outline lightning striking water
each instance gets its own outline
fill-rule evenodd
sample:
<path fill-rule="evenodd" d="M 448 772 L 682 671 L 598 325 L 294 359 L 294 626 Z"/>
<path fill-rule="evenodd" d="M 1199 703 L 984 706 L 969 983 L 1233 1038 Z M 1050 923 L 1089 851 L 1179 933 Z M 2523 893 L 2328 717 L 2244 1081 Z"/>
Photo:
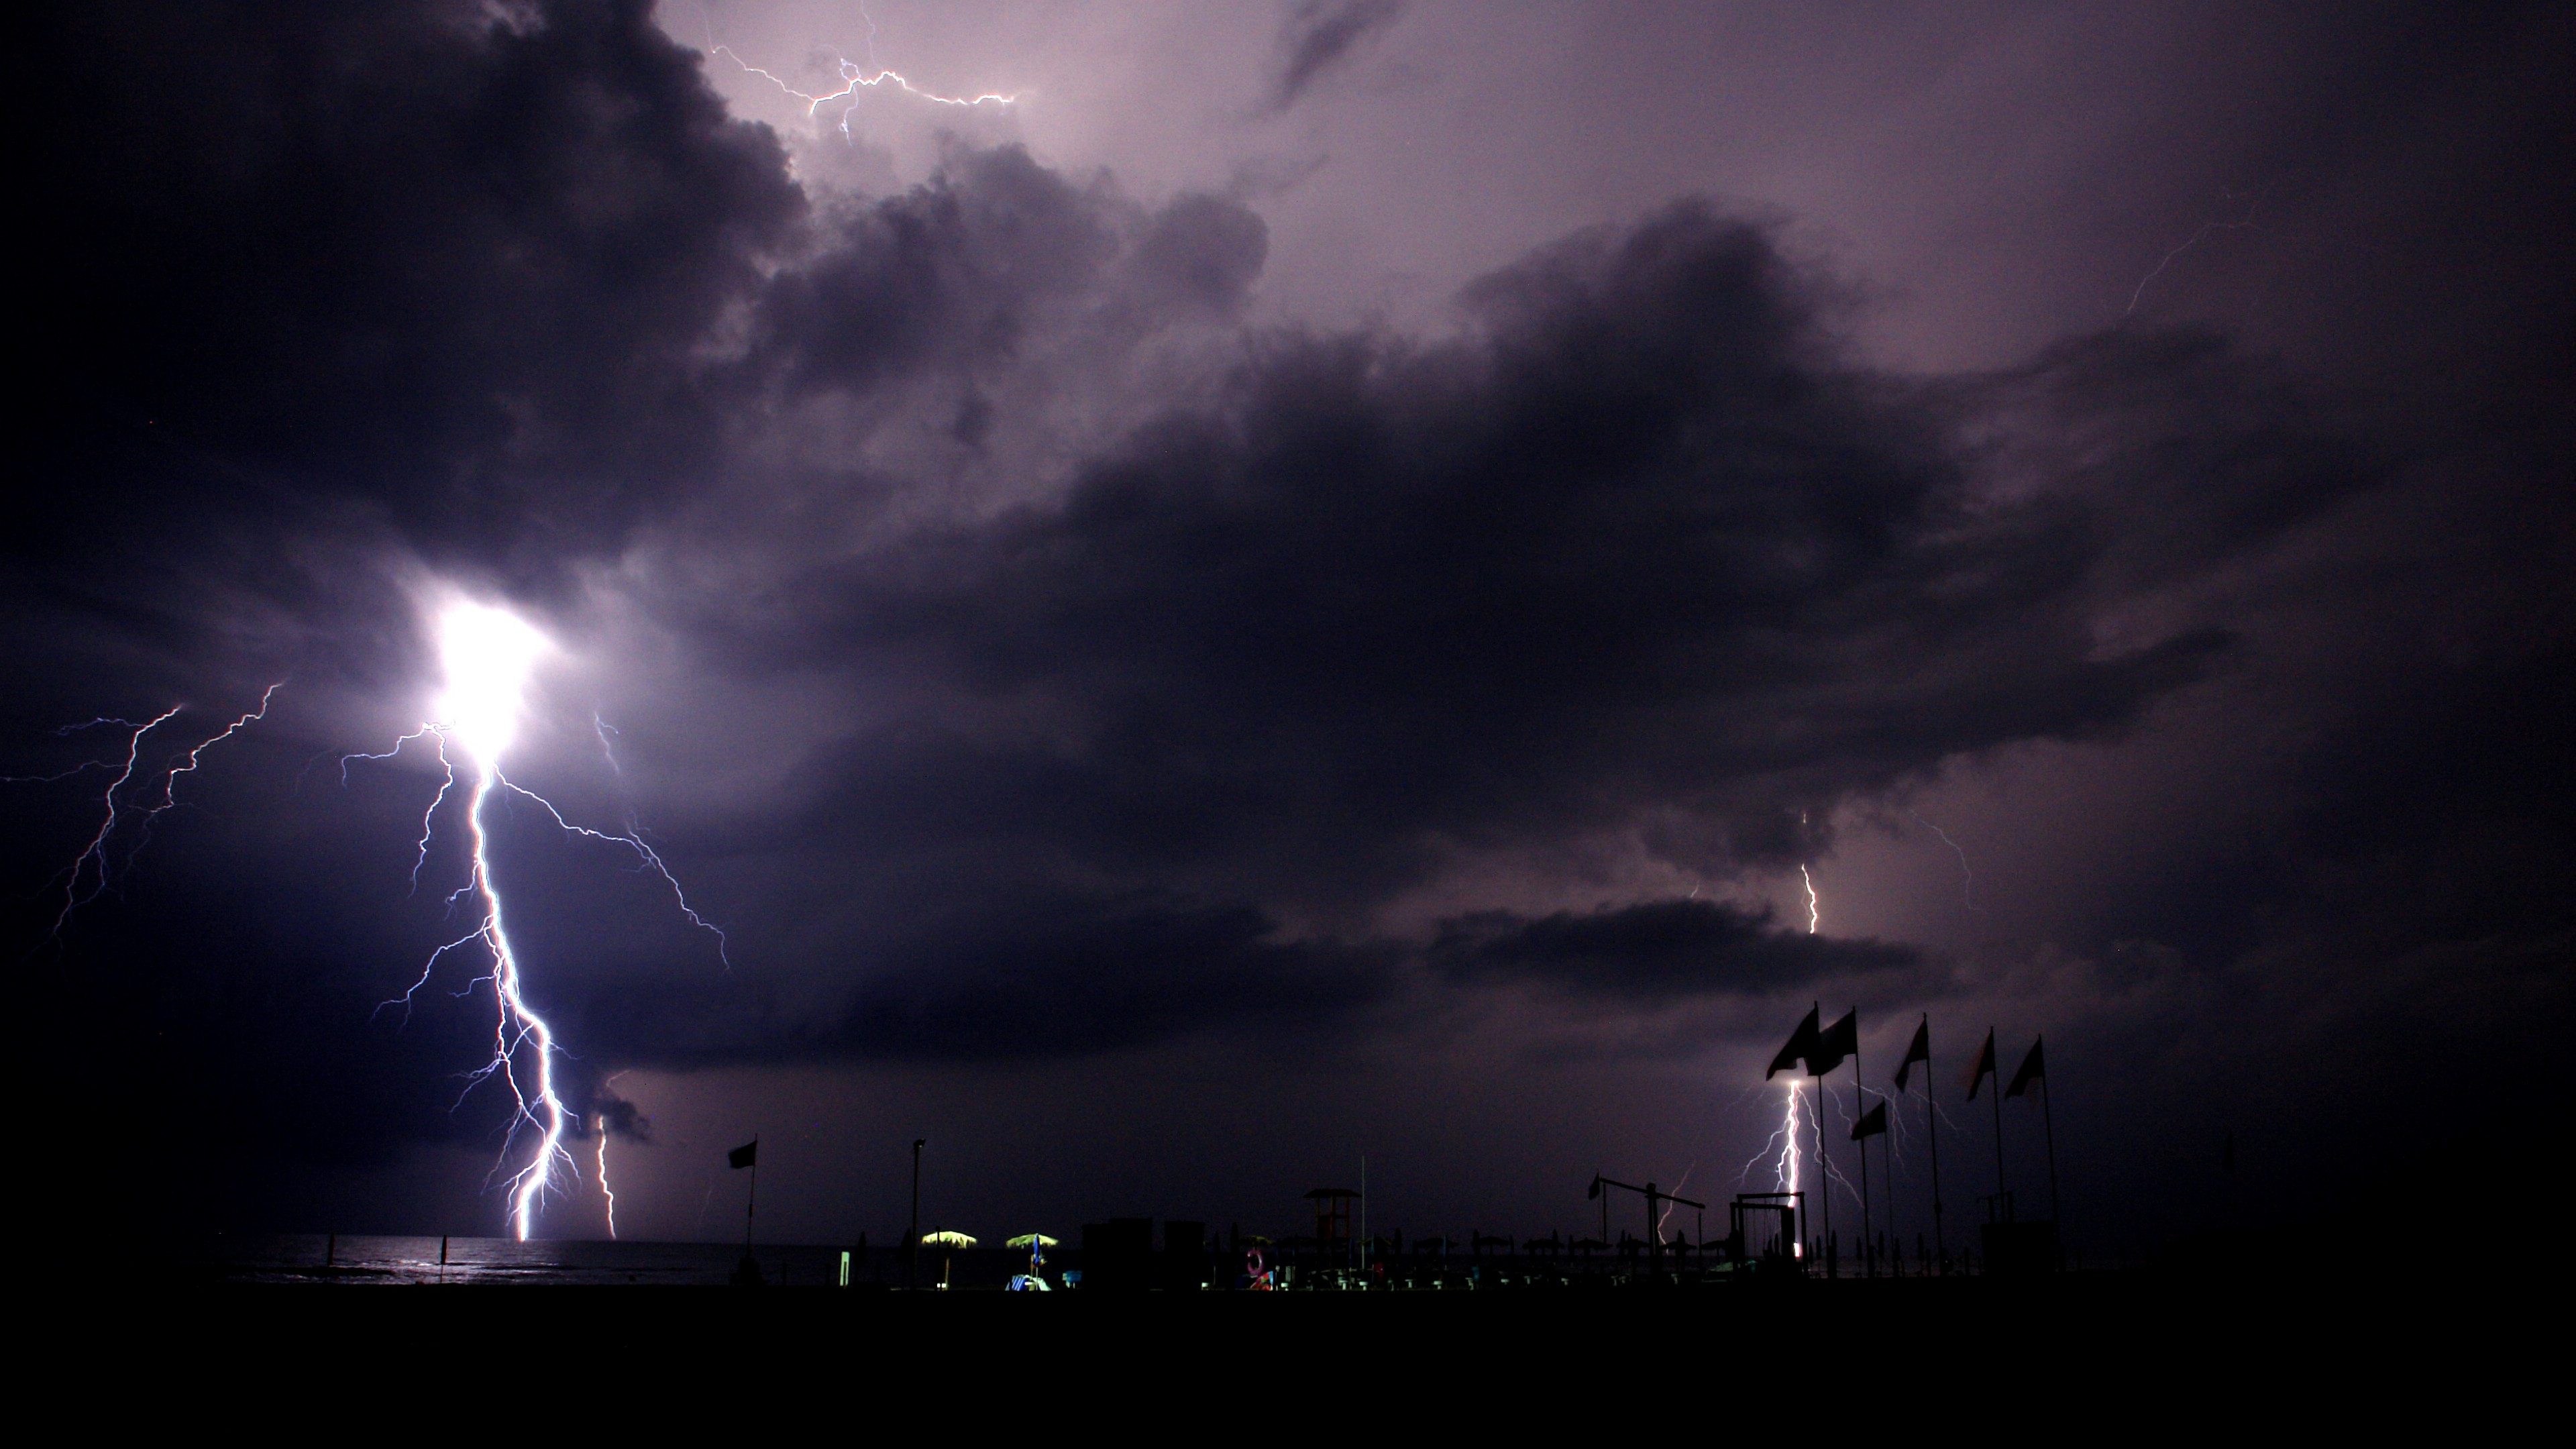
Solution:
<path fill-rule="evenodd" d="M 506 778 L 499 763 L 518 733 L 527 677 L 553 646 L 542 634 L 504 609 L 462 602 L 444 609 L 436 624 L 446 686 L 432 720 L 399 737 L 387 751 L 341 756 L 342 782 L 354 760 L 389 761 L 414 741 L 427 741 L 437 753 L 442 780 L 423 814 L 410 881 L 416 892 L 441 811 L 459 783 L 454 748 L 463 754 L 474 781 L 466 809 L 470 865 L 467 881 L 448 896 L 451 907 L 471 897 L 478 905 L 473 928 L 433 950 L 413 986 L 396 999 L 406 1010 L 449 953 L 480 942 L 493 965 L 467 987 L 491 981 L 497 1001 L 493 1056 L 467 1077 L 467 1089 L 496 1076 L 510 1088 L 515 1110 L 501 1155 L 508 1164 L 524 1132 L 537 1137 L 528 1160 L 508 1177 L 511 1226 L 525 1241 L 558 1165 L 579 1174 L 563 1142 L 578 1125 L 556 1087 L 554 1030 L 527 1002 L 521 966 L 507 930 L 506 906 L 491 867 L 487 806 L 500 793 L 534 801 L 565 832 L 624 846 L 668 886 L 683 917 L 716 938 L 719 959 L 730 969 L 725 933 L 698 913 L 661 857 L 633 828 L 616 835 L 571 823 L 551 801 Z M 102 818 L 83 848 L 52 882 L 63 894 L 45 939 L 57 946 L 76 913 L 108 889 L 116 874 L 146 847 L 156 818 L 177 807 L 180 777 L 199 771 L 209 750 L 264 718 L 283 682 L 267 686 L 256 706 L 211 735 L 158 752 L 147 743 L 188 708 L 181 703 L 143 721 L 103 716 L 54 731 L 63 737 L 109 727 L 126 731 L 121 759 L 89 760 L 50 775 L 0 776 L 0 783 L 43 784 L 112 771 L 98 798 Z M 616 1199 L 606 1176 L 609 1118 L 601 1111 L 595 1157 L 612 1237 Z M 604 751 L 613 729 L 594 716 Z"/>
<path fill-rule="evenodd" d="M 469 841 L 469 878 L 449 896 L 451 904 L 470 898 L 479 906 L 473 929 L 431 952 L 413 986 L 397 999 L 407 1009 L 448 953 L 479 941 L 491 963 L 490 974 L 468 984 L 492 983 L 496 1004 L 493 1056 L 467 1077 L 467 1091 L 488 1080 L 499 1079 L 511 1092 L 513 1114 L 502 1150 L 502 1166 L 514 1161 L 524 1135 L 534 1136 L 524 1161 L 506 1177 L 511 1230 L 526 1241 L 558 1167 L 579 1174 L 564 1140 L 579 1126 L 556 1088 L 554 1031 L 527 1001 L 523 971 L 507 929 L 507 907 L 491 867 L 487 806 L 499 794 L 536 803 L 566 833 L 625 846 L 669 887 L 683 917 L 717 939 L 719 957 L 730 967 L 725 932 L 696 912 L 660 855 L 634 833 L 614 834 L 571 823 L 550 800 L 506 778 L 499 763 L 518 733 L 528 675 L 554 647 L 544 635 L 505 610 L 479 603 L 449 605 L 437 623 L 446 690 L 434 709 L 438 718 L 403 736 L 387 752 L 344 756 L 343 773 L 352 759 L 389 760 L 414 738 L 434 743 L 443 781 L 424 814 L 413 874 L 415 890 L 440 809 L 458 781 L 451 746 L 463 754 L 474 781 L 465 810 Z M 607 1117 L 599 1113 L 596 1160 L 613 1238 L 615 1201 L 606 1176 Z M 607 726 L 594 715 L 604 746 Z"/>
<path fill-rule="evenodd" d="M 615 1216 L 616 1198 L 607 1173 L 607 1155 L 609 1128 L 607 1115 L 603 1112 L 596 1115 L 595 1122 L 597 1134 L 596 1168 L 598 1181 L 606 1202 L 606 1224 L 610 1238 L 615 1241 L 617 1234 Z"/>

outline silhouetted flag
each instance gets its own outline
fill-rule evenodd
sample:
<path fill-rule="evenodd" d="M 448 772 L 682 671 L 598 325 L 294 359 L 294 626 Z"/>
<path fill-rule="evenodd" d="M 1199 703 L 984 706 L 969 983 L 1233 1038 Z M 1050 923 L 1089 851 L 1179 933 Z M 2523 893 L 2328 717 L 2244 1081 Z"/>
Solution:
<path fill-rule="evenodd" d="M 756 1137 L 752 1142 L 731 1150 L 728 1155 L 729 1167 L 737 1170 L 754 1166 L 756 1161 L 758 1141 Z"/>
<path fill-rule="evenodd" d="M 1857 1053 L 1856 1009 L 1822 1031 L 1818 1039 L 1816 1052 L 1808 1057 L 1808 1068 L 1811 1075 L 1822 1076 L 1839 1066 L 1844 1060 Z"/>
<path fill-rule="evenodd" d="M 1812 1059 L 1819 1049 L 1818 1009 L 1811 1009 L 1775 1057 L 1766 1074 L 1766 1081 L 1782 1070 L 1794 1070 L 1802 1059 Z"/>
<path fill-rule="evenodd" d="M 1911 1066 L 1917 1062 L 1929 1063 L 1930 1057 L 1928 1031 L 1928 1020 L 1918 1024 L 1918 1028 L 1894 1076 L 1895 1085 L 1900 1092 L 1907 1087 Z"/>
<path fill-rule="evenodd" d="M 1983 1080 L 1996 1074 L 1997 1068 L 1993 1030 L 1991 1028 L 1972 1065 L 1966 1084 L 1967 1100 L 1973 1101 Z"/>
<path fill-rule="evenodd" d="M 1851 1130 L 1851 1140 L 1858 1141 L 1871 1136 L 1885 1135 L 1888 1131 L 1887 1108 L 1883 1101 L 1872 1107 L 1860 1117 Z"/>
<path fill-rule="evenodd" d="M 2044 1079 L 2043 1038 L 2035 1039 L 2034 1044 L 2011 1080 L 2005 1092 L 2007 1098 L 2020 1097 L 2034 1079 Z"/>

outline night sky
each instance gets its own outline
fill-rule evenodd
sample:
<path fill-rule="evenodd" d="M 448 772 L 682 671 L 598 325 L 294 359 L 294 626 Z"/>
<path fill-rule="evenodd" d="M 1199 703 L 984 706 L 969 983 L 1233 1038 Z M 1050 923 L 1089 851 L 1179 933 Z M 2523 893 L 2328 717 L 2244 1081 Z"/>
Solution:
<path fill-rule="evenodd" d="M 1526 1234 L 1591 1226 L 1594 1171 L 1715 1198 L 1770 1184 L 1768 1058 L 1812 1003 L 1858 1011 L 1872 1090 L 1928 1013 L 1953 1221 L 1993 1188 L 1992 1117 L 1960 1102 L 1960 1068 L 1990 1025 L 2010 1066 L 2045 1031 L 2068 1238 L 2080 1251 L 2149 1246 L 2227 1220 L 2347 1215 L 2553 1107 L 2576 1022 L 2575 23 L 2565 7 L 1210 4 L 454 3 L 54 6 L 19 48 L 15 448 L 0 544 L 0 921 L 15 977 L 21 1139 L 80 1157 L 83 1207 L 157 1226 L 497 1233 L 507 1093 L 465 1078 L 490 1055 L 494 1002 L 469 949 L 388 1010 L 459 930 L 464 831 L 451 801 L 411 882 L 436 756 L 395 740 L 433 716 L 443 601 L 503 604 L 552 638 L 506 771 L 580 824 L 650 842 L 723 947 L 633 852 L 504 801 L 488 817 L 531 1001 L 559 1031 L 564 1095 L 607 1142 L 625 1237 L 723 1237 L 741 1220 L 723 1149 L 760 1135 L 763 1236 L 826 1242 L 902 1229 L 911 1139 L 929 1138 L 924 1217 L 986 1237 L 1138 1214 L 1296 1231 L 1304 1189 L 1369 1176 L 1372 1226 Z M 181 705 L 142 745 L 95 899 L 62 911 L 132 729 Z M 541 1235 L 604 1235 L 588 1125 Z M 2040 1114 L 2016 1100 L 2004 1118 L 2015 1193 L 2045 1202 Z M 1926 1227 L 1919 1109 L 1905 1109 L 1899 1226 Z M 842 62 L 904 77 L 822 105 Z M 277 684 L 267 715 L 169 774 Z"/>

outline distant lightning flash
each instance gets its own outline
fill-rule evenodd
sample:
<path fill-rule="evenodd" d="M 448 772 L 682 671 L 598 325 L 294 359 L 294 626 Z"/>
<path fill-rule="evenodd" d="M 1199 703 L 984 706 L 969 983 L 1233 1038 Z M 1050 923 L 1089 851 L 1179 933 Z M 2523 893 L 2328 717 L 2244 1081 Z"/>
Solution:
<path fill-rule="evenodd" d="M 1920 824 L 1933 832 L 1958 858 L 1963 874 L 1963 908 L 1972 913 L 1977 910 L 1973 903 L 1973 871 L 1966 853 L 1944 830 L 1910 809 L 1907 813 Z"/>
<path fill-rule="evenodd" d="M 1809 934 L 1816 934 L 1820 923 L 1820 899 L 1806 864 L 1802 863 L 1800 869 L 1807 896 L 1810 915 Z"/>
<path fill-rule="evenodd" d="M 596 1163 L 597 1178 L 606 1202 L 606 1225 L 611 1241 L 617 1238 L 615 1215 L 615 1195 L 608 1176 L 607 1165 L 607 1153 L 609 1134 L 608 1118 L 604 1111 L 596 1115 L 597 1144 Z"/>
<path fill-rule="evenodd" d="M 2166 253 L 2155 266 L 2138 282 L 2122 314 L 2124 318 L 2134 314 L 2148 285 L 2164 272 L 2180 257 L 2214 232 L 2251 229 L 2255 224 L 2255 212 L 2270 189 L 2269 185 L 2247 197 L 2243 193 L 2221 190 L 2221 198 L 2229 201 L 2246 200 L 2246 214 L 2239 220 L 2214 220 L 2206 222 L 2189 237 Z"/>
<path fill-rule="evenodd" d="M 181 751 L 162 756 L 160 766 L 144 770 L 144 740 L 187 708 L 181 703 L 144 722 L 104 716 L 54 731 L 61 737 L 108 725 L 131 729 L 123 762 L 90 761 L 50 776 L 0 777 L 5 783 L 52 783 L 97 770 L 117 770 L 101 794 L 102 822 L 80 854 L 56 878 L 63 886 L 62 902 L 45 938 L 57 947 L 74 915 L 108 888 L 115 864 L 115 843 L 121 832 L 131 838 L 122 855 L 129 864 L 148 842 L 156 819 L 176 806 L 177 777 L 197 771 L 207 750 L 264 717 L 280 684 L 271 684 L 263 693 L 256 708 L 236 718 L 222 730 Z M 140 804 L 133 798 L 139 778 L 159 780 L 159 801 Z"/>
<path fill-rule="evenodd" d="M 799 91 L 771 71 L 750 65 L 728 46 L 714 43 L 710 33 L 707 54 L 725 56 L 745 72 L 770 82 L 786 95 L 805 102 L 809 118 L 817 116 L 822 105 L 844 101 L 852 102 L 842 110 L 838 128 L 846 141 L 851 139 L 850 116 L 856 111 L 857 92 L 862 88 L 874 89 L 889 81 L 907 94 L 937 104 L 968 109 L 989 105 L 1011 105 L 1019 99 L 1019 93 L 986 93 L 970 97 L 944 95 L 922 89 L 898 73 L 876 66 L 874 48 L 876 25 L 862 5 L 861 11 L 868 24 L 868 65 L 862 66 L 844 57 L 834 57 L 842 84 L 839 90 L 819 95 Z"/>

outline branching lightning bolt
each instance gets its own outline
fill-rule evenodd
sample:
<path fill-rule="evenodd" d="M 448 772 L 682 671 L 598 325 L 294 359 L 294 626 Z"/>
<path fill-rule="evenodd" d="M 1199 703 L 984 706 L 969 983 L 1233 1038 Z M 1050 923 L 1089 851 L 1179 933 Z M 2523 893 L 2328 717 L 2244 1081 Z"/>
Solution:
<path fill-rule="evenodd" d="M 1799 1078 L 1786 1077 L 1781 1120 L 1764 1144 L 1739 1172 L 1739 1184 L 1749 1178 L 1755 1169 L 1768 1159 L 1774 1178 L 1774 1191 L 1793 1193 L 1802 1191 L 1803 1159 L 1799 1105 Z M 1794 1242 L 1790 1245 L 1793 1256 L 1803 1256 L 1803 1243 Z"/>
<path fill-rule="evenodd" d="M 458 782 L 453 747 L 464 755 L 474 780 L 465 808 L 469 845 L 468 879 L 449 895 L 451 905 L 470 898 L 479 906 L 472 929 L 432 951 L 409 990 L 381 1007 L 409 1006 L 449 953 L 479 942 L 492 966 L 489 973 L 466 984 L 466 992 L 489 980 L 497 1002 L 492 1057 L 466 1076 L 465 1095 L 484 1082 L 498 1078 L 512 1094 L 512 1116 L 495 1173 L 516 1159 L 523 1137 L 534 1134 L 528 1154 L 506 1178 L 510 1225 L 518 1240 L 528 1239 L 558 1167 L 578 1177 L 578 1167 L 564 1141 L 580 1128 L 556 1087 L 554 1030 L 527 1002 L 523 970 L 507 930 L 507 907 L 492 869 L 487 809 L 496 795 L 523 798 L 539 806 L 566 833 L 625 846 L 668 885 L 684 918 L 716 938 L 719 958 L 730 969 L 725 933 L 698 913 L 661 857 L 633 831 L 621 835 L 574 824 L 550 800 L 506 777 L 499 762 L 517 733 L 525 677 L 552 645 L 536 630 L 504 611 L 487 605 L 452 605 L 438 622 L 447 685 L 437 720 L 425 723 L 380 753 L 347 755 L 342 759 L 343 779 L 351 761 L 393 759 L 410 740 L 427 739 L 437 752 L 443 778 L 423 816 L 412 876 L 415 891 L 440 809 Z M 596 1116 L 601 1139 L 594 1155 L 614 1237 L 614 1196 L 606 1177 L 607 1117 Z M 604 746 L 608 727 L 594 714 Z"/>
<path fill-rule="evenodd" d="M 786 95 L 806 103 L 808 118 L 816 117 L 824 104 L 843 101 L 853 102 L 842 110 L 838 128 L 846 141 L 851 139 L 850 120 L 860 88 L 874 89 L 891 80 L 901 92 L 941 105 L 970 109 L 987 105 L 1008 105 L 1018 101 L 1020 93 L 986 93 L 970 97 L 945 95 L 922 89 L 898 73 L 876 66 L 874 50 L 876 24 L 863 5 L 861 11 L 868 24 L 868 64 L 864 67 L 842 56 L 834 57 L 842 85 L 838 90 L 818 95 L 800 91 L 772 72 L 749 64 L 727 45 L 717 44 L 709 33 L 707 54 L 725 56 L 745 72 L 768 81 Z"/>
<path fill-rule="evenodd" d="M 91 761 L 51 775 L 0 777 L 6 783 L 52 783 L 97 770 L 116 770 L 101 796 L 102 816 L 99 827 L 74 861 L 54 878 L 63 888 L 62 903 L 44 939 L 57 947 L 74 914 L 107 890 L 114 868 L 114 842 L 130 820 L 132 842 L 122 853 L 129 864 L 148 842 L 155 819 L 178 805 L 175 793 L 179 776 L 197 771 L 207 750 L 264 717 L 280 684 L 271 684 L 263 693 L 256 708 L 236 718 L 222 730 L 177 753 L 164 756 L 162 765 L 147 773 L 143 767 L 145 738 L 187 708 L 181 703 L 144 722 L 104 716 L 54 731 L 60 737 L 108 725 L 130 729 L 123 762 Z M 136 804 L 130 788 L 155 775 L 160 779 L 159 799 L 156 803 Z"/>
<path fill-rule="evenodd" d="M 555 1086 L 555 1033 L 526 1000 L 522 968 L 507 929 L 507 908 L 492 868 L 486 809 L 497 793 L 535 802 L 565 832 L 625 846 L 668 886 L 683 917 L 716 938 L 719 959 L 730 969 L 725 932 L 694 909 L 667 864 L 632 825 L 622 835 L 573 824 L 552 802 L 505 777 L 499 762 L 517 732 L 526 675 L 551 645 L 533 628 L 497 607 L 459 603 L 438 620 L 448 688 L 434 719 L 401 736 L 384 752 L 347 754 L 339 760 L 344 785 L 352 762 L 391 760 L 414 741 L 429 741 L 439 758 L 441 780 L 422 817 L 410 882 L 416 892 L 441 809 L 456 791 L 459 763 L 450 747 L 463 751 L 474 781 L 466 805 L 470 863 L 466 881 L 449 894 L 450 907 L 470 898 L 478 904 L 473 927 L 430 953 L 417 980 L 395 1001 L 408 1009 L 448 954 L 479 942 L 492 967 L 468 983 L 460 995 L 489 980 L 497 1002 L 492 1057 L 466 1076 L 466 1091 L 497 1076 L 510 1090 L 515 1107 L 495 1174 L 513 1160 L 524 1133 L 535 1133 L 534 1149 L 507 1179 L 512 1231 L 525 1241 L 558 1167 L 580 1176 L 564 1138 L 579 1127 Z M 153 821 L 178 805 L 179 777 L 199 771 L 209 750 L 264 718 L 282 683 L 269 685 L 254 708 L 184 748 L 153 756 L 147 742 L 187 708 L 181 703 L 143 721 L 104 716 L 56 730 L 58 737 L 109 727 L 127 731 L 122 759 L 90 760 L 50 775 L 0 776 L 0 783 L 42 784 L 113 771 L 100 797 L 101 821 L 79 853 L 54 879 L 63 894 L 46 939 L 58 946 L 74 915 L 108 888 L 120 863 L 129 864 L 148 843 Z M 596 1160 L 613 1238 L 615 1199 L 606 1178 L 608 1115 L 599 1112 Z M 613 730 L 594 715 L 604 752 Z"/>

